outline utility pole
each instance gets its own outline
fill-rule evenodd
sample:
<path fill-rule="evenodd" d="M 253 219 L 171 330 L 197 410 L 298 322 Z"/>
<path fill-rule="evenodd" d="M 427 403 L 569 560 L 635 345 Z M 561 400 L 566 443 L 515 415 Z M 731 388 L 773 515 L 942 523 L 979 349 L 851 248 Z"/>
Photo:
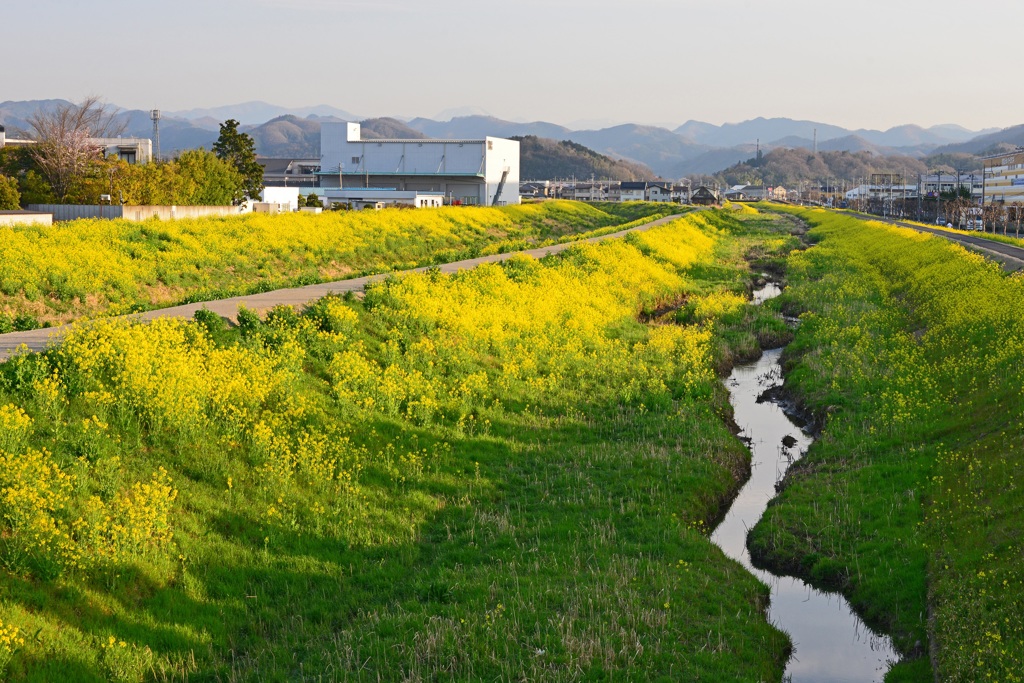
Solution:
<path fill-rule="evenodd" d="M 921 220 L 921 195 L 922 191 L 925 187 L 925 181 L 921 178 L 925 177 L 920 174 L 919 172 L 918 177 L 918 220 Z"/>
<path fill-rule="evenodd" d="M 982 208 L 983 211 L 984 209 L 987 196 L 987 161 L 983 159 L 982 161 L 983 165 L 982 169 L 983 179 Z"/>

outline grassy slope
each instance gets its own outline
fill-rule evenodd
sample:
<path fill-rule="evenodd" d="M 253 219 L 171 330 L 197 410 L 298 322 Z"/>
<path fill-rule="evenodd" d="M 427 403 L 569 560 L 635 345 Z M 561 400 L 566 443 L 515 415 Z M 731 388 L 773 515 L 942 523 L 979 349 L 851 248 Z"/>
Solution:
<path fill-rule="evenodd" d="M 827 417 L 824 432 L 807 457 L 790 470 L 785 490 L 751 534 L 751 546 L 762 562 L 795 571 L 819 585 L 842 589 L 872 624 L 894 635 L 901 652 L 922 658 L 895 668 L 888 680 L 930 680 L 929 636 L 940 680 L 1017 680 L 1024 661 L 1020 615 L 1024 609 L 1021 533 L 1024 524 L 1024 500 L 1014 476 L 1021 464 L 1024 425 L 1024 325 L 1021 316 L 1024 282 L 941 240 L 819 211 L 799 211 L 821 244 L 791 259 L 791 286 L 785 304 L 804 313 L 803 323 L 787 353 L 790 383 L 811 409 Z"/>
<path fill-rule="evenodd" d="M 944 225 L 939 225 L 931 223 L 923 223 L 908 219 L 901 222 L 906 222 L 923 226 L 938 231 L 961 235 L 966 234 L 983 239 L 1009 244 L 1015 246 L 1024 246 L 1024 240 L 1016 234 L 1016 230 L 1011 227 L 1007 230 L 1006 234 L 999 232 L 979 231 L 963 229 L 955 227 L 949 229 Z"/>
<path fill-rule="evenodd" d="M 747 454 L 725 425 L 725 392 L 714 377 L 711 350 L 726 326 L 743 342 L 775 323 L 720 294 L 745 288 L 744 252 L 777 257 L 791 246 L 787 225 L 764 219 L 755 229 L 721 213 L 701 215 L 631 241 L 575 250 L 540 263 L 522 259 L 449 278 L 431 274 L 391 282 L 369 292 L 365 302 L 328 302 L 300 318 L 282 312 L 267 323 L 243 316 L 241 330 L 227 331 L 212 321 L 213 347 L 186 324 L 186 340 L 152 347 L 154 337 L 177 328 L 108 328 L 65 343 L 65 351 L 17 359 L 3 365 L 0 402 L 23 404 L 35 420 L 26 441 L 46 447 L 88 489 L 108 501 L 159 466 L 167 466 L 178 493 L 172 545 L 138 550 L 125 559 L 47 578 L 39 561 L 3 548 L 0 618 L 29 637 L 8 667 L 14 677 L 32 680 L 166 679 L 355 680 L 604 680 L 625 675 L 644 680 L 778 680 L 787 643 L 763 618 L 766 589 L 708 543 L 705 531 L 746 466 Z M 188 399 L 162 400 L 173 385 L 189 396 L 208 384 L 213 392 L 233 376 L 243 383 L 236 400 L 260 409 L 275 429 L 231 431 L 238 412 L 217 423 L 181 412 Z M 690 294 L 681 335 L 696 347 L 664 347 L 674 329 L 640 324 L 633 316 Z M 362 378 L 379 402 L 345 398 L 358 373 L 345 352 L 357 350 L 406 379 L 388 385 L 389 371 Z M 431 387 L 453 386 L 452 403 L 439 392 L 440 412 L 424 418 L 425 396 L 386 410 L 387 393 L 423 385 L 422 372 Z M 126 358 L 151 358 L 127 389 L 104 395 Z M 220 377 L 195 359 L 235 353 Z M 324 434 L 327 457 L 313 457 L 301 437 Z M 490 388 L 473 400 L 462 391 L 484 372 Z M 576 285 L 530 289 L 529 282 L 570 276 Z M 55 366 L 66 384 L 51 400 L 45 381 Z M 542 321 L 504 317 L 502 310 L 523 308 Z M 501 339 L 522 326 L 525 346 Z M 258 404 L 249 397 L 268 386 L 279 387 Z M 99 437 L 88 421 L 96 414 L 107 427 Z M 469 337 L 500 322 L 478 342 Z M 624 312 L 592 328 L 610 310 Z"/>
<path fill-rule="evenodd" d="M 80 220 L 52 227 L 5 228 L 0 243 L 0 332 L 30 328 L 43 323 L 62 323 L 85 316 L 120 313 L 234 295 L 452 261 L 488 253 L 514 250 L 682 211 L 681 207 L 646 203 L 592 206 L 577 202 L 557 201 L 500 208 L 450 207 L 437 210 L 398 210 L 269 216 L 253 214 L 237 217 L 137 223 L 126 221 Z"/>

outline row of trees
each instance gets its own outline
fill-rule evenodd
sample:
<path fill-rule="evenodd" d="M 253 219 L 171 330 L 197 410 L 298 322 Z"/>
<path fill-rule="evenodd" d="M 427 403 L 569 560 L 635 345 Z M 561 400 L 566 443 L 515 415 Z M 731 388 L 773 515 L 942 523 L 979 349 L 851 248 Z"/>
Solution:
<path fill-rule="evenodd" d="M 230 205 L 258 197 L 263 186 L 263 169 L 256 160 L 255 143 L 252 137 L 238 130 L 239 123 L 232 119 L 220 125 L 220 135 L 211 152 L 200 149 L 183 152 L 174 160 L 135 165 L 113 157 L 105 157 L 93 139 L 120 135 L 124 129 L 124 118 L 95 98 L 89 98 L 77 105 L 63 105 L 49 111 L 39 111 L 29 119 L 36 144 L 0 149 L 0 210 L 35 203 L 96 203 L 101 195 L 110 195 L 111 201 L 125 204 Z"/>

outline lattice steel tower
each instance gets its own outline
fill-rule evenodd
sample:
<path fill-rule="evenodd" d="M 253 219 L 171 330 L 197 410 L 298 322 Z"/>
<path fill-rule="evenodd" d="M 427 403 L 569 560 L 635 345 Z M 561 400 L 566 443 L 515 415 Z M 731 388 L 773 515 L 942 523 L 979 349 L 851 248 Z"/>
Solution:
<path fill-rule="evenodd" d="M 161 116 L 160 110 L 154 109 L 150 113 L 153 124 L 153 157 L 155 161 L 161 159 L 159 129 L 159 123 Z"/>

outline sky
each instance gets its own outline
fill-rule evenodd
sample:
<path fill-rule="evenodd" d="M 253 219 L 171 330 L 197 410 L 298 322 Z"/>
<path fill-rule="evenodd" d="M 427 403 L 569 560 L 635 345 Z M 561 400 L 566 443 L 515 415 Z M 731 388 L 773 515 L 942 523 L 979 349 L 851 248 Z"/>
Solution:
<path fill-rule="evenodd" d="M 0 9 L 0 101 L 59 98 L 77 101 L 90 94 L 123 108 L 174 111 L 260 100 L 287 107 L 327 104 L 361 116 L 435 116 L 441 112 L 469 106 L 503 119 L 563 124 L 629 122 L 674 127 L 692 119 L 720 125 L 764 116 L 814 120 L 853 129 L 953 123 L 975 130 L 1024 124 L 1024 95 L 1016 29 L 1024 23 L 1022 0 L 860 0 L 856 2 L 691 0 L 243 0 L 3 0 Z"/>

